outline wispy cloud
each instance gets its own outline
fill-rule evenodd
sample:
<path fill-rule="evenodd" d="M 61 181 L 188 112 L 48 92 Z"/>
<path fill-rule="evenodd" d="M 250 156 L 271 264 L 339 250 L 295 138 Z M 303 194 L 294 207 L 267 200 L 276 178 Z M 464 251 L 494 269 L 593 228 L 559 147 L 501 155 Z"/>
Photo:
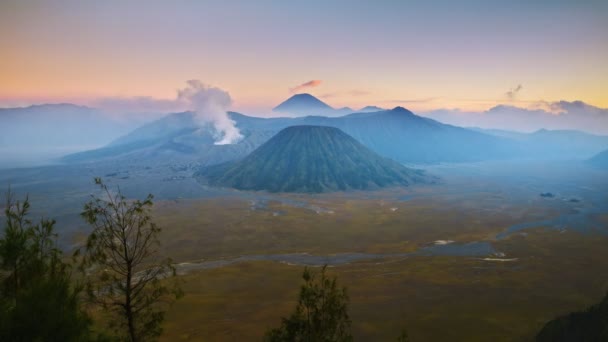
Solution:
<path fill-rule="evenodd" d="M 608 135 L 608 109 L 593 106 L 581 101 L 565 101 L 537 101 L 524 108 L 511 105 L 498 105 L 484 111 L 461 111 L 457 109 L 443 109 L 426 112 L 425 115 L 445 123 L 467 127 L 478 127 L 530 132 L 541 129 L 562 130 L 578 130 L 596 134 Z"/>
<path fill-rule="evenodd" d="M 291 93 L 295 93 L 299 92 L 308 88 L 313 88 L 318 86 L 321 85 L 322 81 L 323 80 L 312 80 L 307 82 L 306 82 L 294 87 L 288 89 Z"/>
<path fill-rule="evenodd" d="M 516 87 L 512 88 L 508 91 L 505 94 L 509 100 L 514 100 L 516 96 L 523 88 L 524 87 L 520 84 L 519 83 Z"/>

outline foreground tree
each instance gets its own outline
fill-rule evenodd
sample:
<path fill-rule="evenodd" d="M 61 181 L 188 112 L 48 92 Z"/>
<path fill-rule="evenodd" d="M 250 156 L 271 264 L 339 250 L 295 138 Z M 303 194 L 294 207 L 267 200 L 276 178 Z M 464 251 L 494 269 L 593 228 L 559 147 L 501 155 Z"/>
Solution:
<path fill-rule="evenodd" d="M 397 341 L 400 342 L 410 342 L 409 336 L 407 332 L 407 330 L 403 329 L 399 336 L 398 335 Z"/>
<path fill-rule="evenodd" d="M 594 305 L 583 311 L 577 312 L 573 312 L 564 316 L 558 317 L 546 323 L 536 337 L 536 341 L 541 342 L 564 342 L 587 341 L 608 341 L 608 295 L 607 293 L 600 303 Z"/>
<path fill-rule="evenodd" d="M 316 342 L 345 341 L 352 341 L 352 336 L 350 330 L 351 321 L 348 315 L 348 308 L 349 298 L 345 287 L 338 287 L 336 278 L 329 278 L 326 274 L 326 266 L 324 266 L 319 273 L 313 273 L 306 267 L 303 274 L 304 283 L 301 288 L 297 305 L 295 310 L 290 317 L 282 319 L 282 323 L 280 327 L 269 331 L 266 335 L 265 339 L 272 342 L 285 341 L 312 341 Z"/>
<path fill-rule="evenodd" d="M 27 198 L 22 202 L 14 200 L 9 190 L 5 210 L 5 225 L 3 235 L 0 239 L 0 278 L 2 286 L 0 290 L 0 341 L 84 341 L 93 339 L 90 333 L 91 321 L 79 303 L 79 290 L 72 285 L 70 267 L 62 261 L 62 252 L 57 248 L 54 230 L 55 221 L 43 219 L 35 225 L 28 218 L 30 204 Z"/>
<path fill-rule="evenodd" d="M 161 325 L 167 305 L 180 296 L 181 292 L 175 280 L 175 270 L 169 259 L 161 259 L 158 254 L 160 228 L 151 221 L 150 211 L 153 205 L 151 194 L 144 200 L 128 201 L 119 190 L 113 194 L 99 177 L 94 182 L 101 187 L 103 198 L 93 195 L 91 201 L 86 204 L 81 215 L 94 229 L 89 236 L 81 260 L 81 269 L 86 272 L 87 284 L 87 292 L 91 300 L 113 315 L 109 325 L 121 339 L 133 342 L 154 340 L 162 333 Z"/>

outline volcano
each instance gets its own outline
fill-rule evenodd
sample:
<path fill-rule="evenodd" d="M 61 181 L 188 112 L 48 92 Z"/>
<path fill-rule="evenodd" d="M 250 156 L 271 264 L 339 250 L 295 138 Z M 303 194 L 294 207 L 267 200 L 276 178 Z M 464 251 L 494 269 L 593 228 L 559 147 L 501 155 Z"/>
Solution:
<path fill-rule="evenodd" d="M 338 191 L 375 189 L 390 186 L 405 186 L 416 183 L 427 183 L 434 182 L 434 178 L 425 174 L 424 171 L 407 168 L 392 160 L 382 157 L 365 147 L 353 138 L 337 128 L 324 126 L 291 126 L 282 130 L 242 160 L 202 168 L 195 175 L 200 182 L 213 186 L 228 187 L 244 190 L 279 192 L 317 193 Z"/>
<path fill-rule="evenodd" d="M 301 94 L 297 94 L 292 96 L 274 108 L 273 111 L 281 113 L 285 113 L 299 116 L 314 115 L 328 115 L 330 116 L 335 113 L 333 108 L 317 98 L 307 93 L 303 93 Z M 352 111 L 344 114 L 352 113 Z"/>

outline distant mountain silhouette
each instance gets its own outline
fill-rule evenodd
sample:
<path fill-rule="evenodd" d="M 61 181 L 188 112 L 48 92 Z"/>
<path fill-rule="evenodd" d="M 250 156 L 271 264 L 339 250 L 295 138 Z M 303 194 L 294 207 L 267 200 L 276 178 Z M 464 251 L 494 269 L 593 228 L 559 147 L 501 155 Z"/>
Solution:
<path fill-rule="evenodd" d="M 136 118 L 132 116 L 111 116 L 97 109 L 70 104 L 48 104 L 14 108 L 0 108 L 0 167 L 24 166 L 45 164 L 68 153 L 103 146 L 122 135 L 127 134 L 147 121 L 152 121 L 149 117 L 144 122 L 143 115 Z"/>
<path fill-rule="evenodd" d="M 332 116 L 338 116 L 347 115 L 356 112 L 356 111 L 349 107 L 341 107 L 343 108 L 335 109 L 334 111 L 334 115 Z"/>
<path fill-rule="evenodd" d="M 203 168 L 195 176 L 202 181 L 214 186 L 231 187 L 242 190 L 263 190 L 271 192 L 297 192 L 314 193 L 336 191 L 372 189 L 397 185 L 408 185 L 420 182 L 431 182 L 434 178 L 424 175 L 423 171 L 407 168 L 389 159 L 384 158 L 369 150 L 347 134 L 334 127 L 314 126 L 292 126 L 282 130 L 273 137 L 242 160 Z"/>
<path fill-rule="evenodd" d="M 124 134 L 135 127 L 126 128 L 118 123 L 111 120 L 96 109 L 69 104 L 48 104 L 44 105 L 37 105 L 21 108 L 0 108 L 0 125 L 2 129 L 2 135 L 0 139 L 0 145 L 42 146 L 44 147 L 53 146 L 106 144 L 121 134 Z M 120 132 L 112 134 L 112 130 Z"/>
<path fill-rule="evenodd" d="M 333 108 L 322 101 L 311 95 L 306 93 L 294 95 L 274 108 L 273 111 L 283 113 L 293 114 L 301 116 L 302 115 L 329 115 L 335 112 Z"/>
<path fill-rule="evenodd" d="M 366 106 L 357 111 L 358 112 L 371 112 L 384 111 L 385 109 L 380 107 L 374 106 Z"/>
<path fill-rule="evenodd" d="M 608 136 L 596 135 L 578 131 L 570 130 L 549 130 L 543 129 L 530 133 L 525 133 L 502 130 L 494 130 L 473 128 L 473 130 L 509 139 L 520 145 L 521 155 L 526 155 L 535 159 L 539 157 L 546 159 L 586 159 L 591 157 L 604 150 L 608 147 Z"/>
<path fill-rule="evenodd" d="M 356 113 L 373 112 L 384 111 L 385 109 L 375 106 L 367 106 L 357 110 L 348 107 L 344 107 L 335 109 L 312 95 L 310 94 L 304 93 L 294 95 L 277 106 L 272 110 L 276 112 L 298 116 L 319 116 L 336 117 Z"/>

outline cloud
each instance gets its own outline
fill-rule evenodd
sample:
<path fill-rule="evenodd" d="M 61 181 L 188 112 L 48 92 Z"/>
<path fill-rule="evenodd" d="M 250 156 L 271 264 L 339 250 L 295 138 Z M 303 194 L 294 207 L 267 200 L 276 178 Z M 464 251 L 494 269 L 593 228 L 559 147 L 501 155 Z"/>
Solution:
<path fill-rule="evenodd" d="M 201 127 L 206 123 L 211 123 L 218 132 L 215 144 L 218 145 L 233 144 L 239 142 L 243 137 L 233 121 L 229 117 L 226 112 L 232 103 L 232 100 L 228 92 L 216 87 L 209 86 L 198 80 L 189 80 L 185 88 L 178 90 L 177 101 L 183 104 L 195 113 L 195 119 Z"/>
<path fill-rule="evenodd" d="M 319 86 L 322 82 L 322 80 L 313 80 L 306 82 L 292 88 L 288 88 L 291 93 L 297 93 L 308 88 L 313 88 Z"/>
<path fill-rule="evenodd" d="M 514 88 L 512 88 L 508 91 L 505 94 L 509 100 L 514 100 L 516 96 L 523 88 L 524 87 L 520 84 L 519 84 Z"/>
<path fill-rule="evenodd" d="M 608 135 L 608 109 L 596 107 L 580 101 L 557 101 L 551 102 L 539 101 L 528 108 L 517 107 L 509 105 L 499 105 L 483 112 L 467 112 L 456 109 L 441 109 L 423 113 L 424 115 L 445 123 L 467 127 L 474 127 L 509 130 L 525 132 L 532 132 L 540 129 L 561 130 L 578 130 L 601 135 Z"/>

